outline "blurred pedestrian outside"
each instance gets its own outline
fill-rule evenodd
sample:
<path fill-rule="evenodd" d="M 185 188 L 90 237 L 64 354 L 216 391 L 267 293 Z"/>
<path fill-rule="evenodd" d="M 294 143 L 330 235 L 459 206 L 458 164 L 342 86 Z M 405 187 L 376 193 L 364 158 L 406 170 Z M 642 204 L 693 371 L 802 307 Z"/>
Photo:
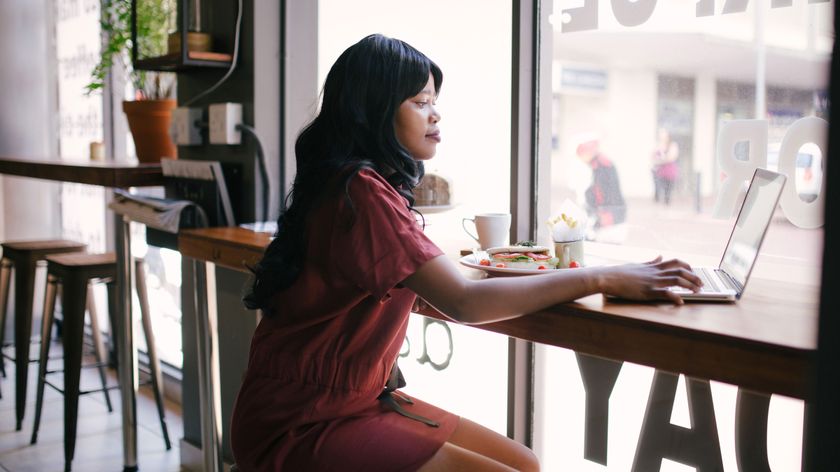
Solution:
<path fill-rule="evenodd" d="M 664 128 L 659 128 L 658 133 L 656 146 L 652 154 L 652 172 L 654 184 L 654 198 L 655 202 L 662 202 L 666 205 L 670 205 L 672 193 L 679 175 L 679 147 L 677 143 L 671 139 L 669 131 Z"/>
<path fill-rule="evenodd" d="M 616 168 L 607 156 L 601 152 L 599 139 L 594 136 L 587 136 L 581 140 L 576 149 L 576 154 L 592 171 L 591 183 L 585 192 L 587 211 L 593 224 L 592 232 L 588 237 L 589 239 L 602 240 L 602 236 L 613 233 L 612 229 L 619 227 L 623 229 L 627 211 L 625 200 L 622 193 L 618 174 Z M 610 231 L 604 232 L 609 227 Z M 606 239 L 616 239 L 610 237 Z"/>

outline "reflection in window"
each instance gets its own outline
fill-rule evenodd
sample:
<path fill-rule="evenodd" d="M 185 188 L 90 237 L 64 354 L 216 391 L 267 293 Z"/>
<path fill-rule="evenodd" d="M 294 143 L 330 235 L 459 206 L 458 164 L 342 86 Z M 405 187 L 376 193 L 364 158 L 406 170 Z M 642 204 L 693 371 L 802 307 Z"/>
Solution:
<path fill-rule="evenodd" d="M 92 150 L 104 140 L 103 99 L 101 94 L 86 95 L 85 87 L 91 80 L 91 72 L 98 61 L 101 47 L 101 10 L 99 1 L 58 0 L 54 5 L 55 53 L 57 71 L 59 152 L 61 159 L 70 162 L 87 162 L 93 158 L 105 158 Z M 182 361 L 180 327 L 180 254 L 145 245 L 145 233 L 140 225 L 132 225 L 133 256 L 146 258 L 149 298 L 160 359 L 180 368 Z M 61 187 L 62 237 L 87 243 L 89 252 L 105 252 L 109 246 L 106 240 L 106 225 L 111 225 L 110 214 L 106 210 L 106 200 L 111 197 L 104 187 L 65 183 Z M 94 286 L 94 292 L 101 319 L 100 326 L 108 327 L 106 292 L 103 284 Z M 131 160 L 135 158 L 133 141 L 130 135 L 120 141 L 126 143 L 126 148 L 118 151 L 118 160 Z M 135 92 L 129 80 L 118 81 L 126 84 L 124 98 L 135 97 Z M 137 337 L 139 349 L 145 350 L 145 338 Z M 113 113 L 122 114 L 121 106 L 118 102 Z M 135 295 L 135 313 L 141 313 Z"/>
<path fill-rule="evenodd" d="M 737 2 L 681 0 L 652 2 L 589 2 L 557 0 L 543 3 L 552 31 L 543 36 L 552 42 L 541 47 L 551 50 L 550 89 L 541 90 L 540 103 L 551 110 L 551 157 L 544 171 L 551 174 L 550 190 L 539 197 L 549 199 L 550 214 L 540 216 L 543 223 L 573 203 L 589 212 L 588 239 L 659 250 L 666 256 L 714 258 L 723 252 L 733 220 L 713 218 L 712 211 L 725 178 L 717 158 L 717 133 L 729 120 L 758 119 L 767 121 L 767 168 L 779 170 L 779 146 L 792 124 L 805 117 L 829 118 L 827 98 L 834 2 L 790 2 L 790 6 L 771 7 L 782 2 Z M 584 397 L 573 352 L 539 346 L 536 367 L 536 413 L 535 446 L 546 470 L 604 470 L 602 466 L 583 458 L 581 432 Z M 782 210 L 776 209 L 754 276 L 815 285 L 819 282 L 823 229 L 802 229 L 792 224 Z M 624 369 L 611 399 L 608 470 L 630 470 L 653 370 L 635 365 Z M 770 464 L 774 470 L 800 470 L 802 402 L 772 398 L 769 430 Z M 787 176 L 802 202 L 813 202 L 823 189 L 821 143 L 804 143 L 794 156 L 796 175 Z M 735 387 L 713 383 L 725 470 L 736 470 L 731 431 Z M 619 189 L 626 204 L 626 218 L 606 225 L 590 195 Z M 578 151 L 594 142 L 606 164 L 593 165 Z M 607 165 L 613 166 L 619 185 L 606 186 L 598 182 L 598 172 Z M 746 139 L 736 144 L 731 159 L 746 160 L 752 150 Z M 662 470 L 686 470 L 682 465 L 663 463 Z M 541 237 L 549 237 L 547 228 L 540 227 Z M 606 194 L 599 201 L 611 201 Z"/>

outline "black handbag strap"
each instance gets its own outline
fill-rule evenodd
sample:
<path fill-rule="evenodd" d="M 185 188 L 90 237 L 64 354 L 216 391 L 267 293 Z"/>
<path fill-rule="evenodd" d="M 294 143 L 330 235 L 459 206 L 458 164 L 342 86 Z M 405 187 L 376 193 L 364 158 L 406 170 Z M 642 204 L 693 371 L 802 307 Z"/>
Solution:
<path fill-rule="evenodd" d="M 410 405 L 414 402 L 408 397 L 396 392 L 397 389 L 406 386 L 406 382 L 404 377 L 396 362 L 394 362 L 383 392 L 377 397 L 382 403 L 404 417 L 421 422 L 431 427 L 440 427 L 439 423 L 430 419 L 406 411 L 400 404 L 398 400 L 402 400 L 405 403 Z"/>

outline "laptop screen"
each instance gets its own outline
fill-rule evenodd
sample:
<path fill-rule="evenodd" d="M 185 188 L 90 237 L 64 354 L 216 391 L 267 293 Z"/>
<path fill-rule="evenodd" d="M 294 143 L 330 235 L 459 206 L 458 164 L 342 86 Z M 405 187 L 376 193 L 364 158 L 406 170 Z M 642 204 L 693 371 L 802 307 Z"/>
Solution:
<path fill-rule="evenodd" d="M 757 169 L 754 174 L 720 264 L 720 268 L 737 281 L 741 287 L 745 285 L 756 259 L 767 229 L 772 218 L 786 179 L 784 175 L 769 171 L 765 169 Z"/>

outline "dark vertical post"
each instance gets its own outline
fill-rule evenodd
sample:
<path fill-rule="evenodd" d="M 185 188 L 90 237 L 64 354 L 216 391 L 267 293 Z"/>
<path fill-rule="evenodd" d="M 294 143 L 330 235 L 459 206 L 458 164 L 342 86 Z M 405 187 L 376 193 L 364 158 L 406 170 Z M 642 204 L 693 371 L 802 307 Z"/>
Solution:
<path fill-rule="evenodd" d="M 840 165 L 837 160 L 840 130 L 836 119 L 830 119 L 829 128 L 828 159 L 824 159 L 826 175 L 825 184 L 821 191 L 826 192 L 825 208 L 824 245 L 819 316 L 818 344 L 813 393 L 811 397 L 812 407 L 806 406 L 806 437 L 803 449 L 803 470 L 810 471 L 835 470 L 840 461 L 840 391 L 840 309 L 836 287 L 836 282 L 840 276 L 839 269 L 838 246 L 827 242 L 837 241 L 840 236 L 836 219 L 831 216 L 838 213 L 840 193 L 833 185 L 840 183 Z M 833 113 L 833 105 L 840 102 L 840 54 L 835 37 L 831 66 L 829 100 L 831 108 L 829 114 Z M 834 32 L 840 28 L 838 2 L 834 2 Z"/>

